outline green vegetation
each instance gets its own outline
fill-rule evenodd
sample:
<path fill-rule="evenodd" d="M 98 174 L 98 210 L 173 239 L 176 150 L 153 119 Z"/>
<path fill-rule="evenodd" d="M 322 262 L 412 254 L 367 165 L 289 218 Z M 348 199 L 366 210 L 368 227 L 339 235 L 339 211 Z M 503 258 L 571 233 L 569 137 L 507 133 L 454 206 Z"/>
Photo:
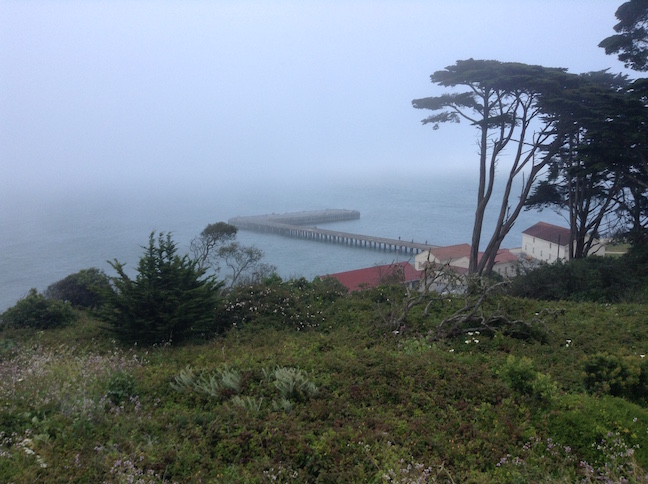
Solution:
<path fill-rule="evenodd" d="M 210 333 L 210 338 L 143 347 L 126 338 L 115 341 L 92 310 L 75 310 L 75 321 L 43 331 L 41 327 L 9 324 L 6 312 L 0 329 L 0 482 L 461 482 L 595 482 L 599 480 L 644 482 L 648 463 L 648 324 L 645 304 L 551 301 L 516 298 L 496 290 L 484 298 L 480 314 L 493 315 L 532 328 L 532 336 L 514 331 L 460 326 L 440 338 L 439 324 L 456 316 L 467 303 L 464 297 L 437 297 L 432 305 L 414 305 L 397 327 L 389 317 L 395 299 L 408 297 L 402 286 L 386 286 L 349 295 L 333 280 L 282 280 L 275 276 L 259 284 L 237 287 L 220 297 L 218 310 L 208 309 L 209 321 L 227 331 Z M 171 273 L 188 271 L 192 263 L 175 256 L 168 237 L 153 238 L 142 260 L 168 261 Z"/>
<path fill-rule="evenodd" d="M 544 264 L 514 280 L 509 291 L 514 296 L 556 301 L 566 299 L 577 301 L 589 301 L 613 303 L 625 301 L 648 302 L 646 290 L 648 286 L 648 248 L 645 244 L 617 257 L 591 257 L 573 260 L 568 263 L 560 262 L 552 264 Z"/>
<path fill-rule="evenodd" d="M 50 299 L 55 299 L 68 302 L 74 306 L 78 307 L 95 309 L 103 305 L 105 301 L 105 294 L 111 289 L 108 277 L 104 272 L 96 268 L 91 268 L 82 270 L 77 273 L 69 275 L 63 279 L 49 286 L 43 295 Z"/>
<path fill-rule="evenodd" d="M 119 276 L 111 278 L 114 288 L 105 292 L 105 303 L 102 313 L 102 318 L 111 325 L 113 333 L 122 341 L 145 344 L 181 341 L 189 337 L 207 333 L 217 330 L 216 316 L 219 308 L 218 291 L 221 285 L 212 278 L 203 278 L 205 271 L 197 268 L 197 263 L 186 256 L 178 257 L 176 245 L 168 234 L 159 233 L 156 241 L 155 233 L 150 233 L 149 244 L 139 262 L 136 279 L 132 279 L 126 274 L 124 265 L 116 261 L 110 263 Z"/>
<path fill-rule="evenodd" d="M 2 324 L 9 327 L 24 328 L 49 329 L 67 324 L 74 319 L 74 314 L 69 304 L 61 301 L 49 299 L 40 293 L 33 287 L 27 295 L 15 305 L 7 310 L 1 315 L 0 320 Z"/>

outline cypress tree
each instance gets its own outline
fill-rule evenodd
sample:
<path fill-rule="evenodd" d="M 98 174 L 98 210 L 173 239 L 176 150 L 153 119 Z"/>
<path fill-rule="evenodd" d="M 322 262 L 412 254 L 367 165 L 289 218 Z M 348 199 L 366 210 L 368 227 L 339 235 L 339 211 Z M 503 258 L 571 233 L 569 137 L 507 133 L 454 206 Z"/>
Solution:
<path fill-rule="evenodd" d="M 116 336 L 123 341 L 133 343 L 150 344 L 181 341 L 192 335 L 215 330 L 218 301 L 218 291 L 223 285 L 212 277 L 205 277 L 205 271 L 197 267 L 197 262 L 190 259 L 187 255 L 180 257 L 177 253 L 177 247 L 169 234 L 151 232 L 149 239 L 149 244 L 139 262 L 136 277 L 133 279 L 127 275 L 123 264 L 116 260 L 109 262 L 119 276 L 110 278 L 114 290 L 107 294 L 107 301 L 103 314 L 104 320 L 110 324 Z"/>

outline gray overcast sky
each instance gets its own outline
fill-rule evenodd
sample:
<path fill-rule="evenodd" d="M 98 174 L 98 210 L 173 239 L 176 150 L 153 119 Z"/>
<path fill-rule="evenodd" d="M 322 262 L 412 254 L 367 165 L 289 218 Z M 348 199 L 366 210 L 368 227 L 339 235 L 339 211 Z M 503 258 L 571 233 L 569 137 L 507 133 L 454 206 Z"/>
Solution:
<path fill-rule="evenodd" d="M 60 1 L 0 0 L 0 189 L 4 193 L 162 183 L 186 185 L 241 178 L 295 177 L 304 180 L 352 175 L 364 172 L 384 174 L 476 167 L 474 134 L 465 127 L 446 126 L 437 131 L 419 123 L 428 113 L 411 108 L 411 100 L 443 92 L 431 84 L 428 75 L 461 59 L 477 58 L 565 67 L 576 73 L 608 68 L 617 73 L 624 66 L 596 45 L 613 31 L 614 13 L 622 0 L 576 0 L 274 1 Z"/>

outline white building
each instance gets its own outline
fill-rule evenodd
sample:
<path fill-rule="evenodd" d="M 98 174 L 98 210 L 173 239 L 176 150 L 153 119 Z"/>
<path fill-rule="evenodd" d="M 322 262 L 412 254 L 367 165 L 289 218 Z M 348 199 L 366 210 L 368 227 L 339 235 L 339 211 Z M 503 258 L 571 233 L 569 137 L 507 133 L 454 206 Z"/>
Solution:
<path fill-rule="evenodd" d="M 522 232 L 522 250 L 526 255 L 538 260 L 550 263 L 560 260 L 569 260 L 569 255 L 570 229 L 554 225 L 544 222 L 539 222 Z M 598 241 L 595 240 L 589 255 L 605 255 L 605 246 Z"/>
<path fill-rule="evenodd" d="M 469 257 L 470 251 L 470 244 L 459 244 L 455 245 L 442 247 L 437 247 L 420 253 L 415 256 L 415 269 L 419 271 L 424 270 L 426 266 L 431 265 L 446 265 L 444 264 L 454 265 L 453 262 L 464 257 Z"/>
<path fill-rule="evenodd" d="M 500 249 L 497 253 L 493 267 L 493 271 L 505 277 L 511 277 L 515 275 L 516 267 L 519 261 L 519 257 L 508 249 Z M 469 257 L 467 256 L 459 259 L 451 263 L 451 267 L 456 267 L 468 269 L 469 265 Z M 478 255 L 479 261 L 484 253 L 480 252 Z"/>
<path fill-rule="evenodd" d="M 462 274 L 466 274 L 469 266 L 469 259 L 471 246 L 468 244 L 460 244 L 451 246 L 434 248 L 420 253 L 415 256 L 415 269 L 420 271 L 425 269 L 427 265 L 438 266 L 447 265 L 456 272 Z M 518 261 L 518 257 L 507 249 L 500 249 L 497 254 L 493 270 L 503 276 L 512 276 L 514 273 L 514 269 Z M 480 252 L 478 256 L 480 260 L 483 254 Z"/>

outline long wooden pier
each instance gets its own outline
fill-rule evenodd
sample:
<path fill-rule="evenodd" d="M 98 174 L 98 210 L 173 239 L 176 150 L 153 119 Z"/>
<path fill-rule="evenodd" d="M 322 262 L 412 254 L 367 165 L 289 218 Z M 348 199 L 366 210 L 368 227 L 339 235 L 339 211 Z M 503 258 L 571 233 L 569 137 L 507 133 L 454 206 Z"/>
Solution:
<path fill-rule="evenodd" d="M 308 225 L 360 219 L 360 212 L 356 210 L 328 209 L 329 210 L 285 213 L 231 218 L 228 222 L 240 229 L 262 232 L 274 233 L 290 237 L 362 247 L 391 251 L 396 251 L 415 254 L 437 246 L 432 245 L 393 239 L 323 229 Z"/>

